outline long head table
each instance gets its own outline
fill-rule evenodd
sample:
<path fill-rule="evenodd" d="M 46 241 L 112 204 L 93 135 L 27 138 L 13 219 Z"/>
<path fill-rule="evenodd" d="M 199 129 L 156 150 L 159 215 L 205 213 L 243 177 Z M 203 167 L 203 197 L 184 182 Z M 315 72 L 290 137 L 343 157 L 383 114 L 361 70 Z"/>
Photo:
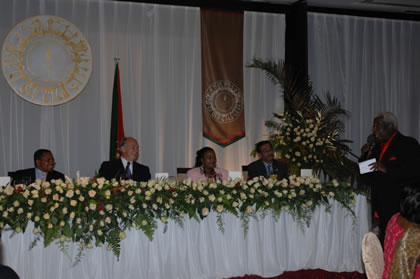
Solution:
<path fill-rule="evenodd" d="M 165 233 L 163 224 L 159 224 L 151 242 L 142 231 L 127 231 L 127 238 L 122 241 L 120 261 L 105 247 L 98 247 L 91 249 L 85 249 L 81 262 L 74 266 L 67 256 L 62 253 L 57 246 L 53 244 L 44 248 L 41 241 L 29 251 L 30 246 L 34 238 L 30 226 L 25 233 L 17 233 L 12 236 L 10 231 L 2 232 L 1 251 L 1 262 L 13 268 L 22 279 L 91 279 L 172 278 L 223 278 L 248 274 L 256 274 L 267 277 L 278 275 L 285 271 L 320 268 L 331 271 L 364 271 L 361 256 L 361 244 L 363 235 L 368 231 L 368 208 L 365 196 L 357 196 L 354 208 L 356 219 L 336 201 L 330 200 L 331 210 L 327 211 L 323 205 L 314 210 L 309 228 L 304 224 L 296 222 L 290 214 L 284 211 L 277 219 L 269 215 L 250 219 L 248 232 L 245 237 L 241 220 L 231 214 L 224 214 L 224 233 L 220 232 L 217 222 L 217 216 L 214 212 L 200 222 L 186 218 L 182 227 L 170 220 Z M 69 244 L 70 255 L 74 258 L 78 251 L 78 244 Z"/>

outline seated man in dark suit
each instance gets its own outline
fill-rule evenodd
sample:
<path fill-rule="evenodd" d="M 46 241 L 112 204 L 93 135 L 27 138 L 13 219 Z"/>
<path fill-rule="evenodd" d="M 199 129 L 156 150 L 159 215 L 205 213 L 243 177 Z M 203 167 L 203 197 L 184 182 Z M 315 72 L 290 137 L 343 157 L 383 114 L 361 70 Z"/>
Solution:
<path fill-rule="evenodd" d="M 21 184 L 19 183 L 29 184 L 34 183 L 36 179 L 40 179 L 44 181 L 50 181 L 54 179 L 60 179 L 65 180 L 64 174 L 60 172 L 54 170 L 55 164 L 56 164 L 53 155 L 50 150 L 44 149 L 38 149 L 34 154 L 34 160 L 35 168 L 24 169 L 16 171 L 12 178 L 15 184 Z"/>
<path fill-rule="evenodd" d="M 256 144 L 256 150 L 260 159 L 255 161 L 248 165 L 248 179 L 253 179 L 251 178 L 262 176 L 268 179 L 272 175 L 276 175 L 278 180 L 280 180 L 284 178 L 288 179 L 288 169 L 286 164 L 278 160 L 274 160 L 274 153 L 273 148 L 271 142 L 267 141 L 261 141 Z"/>
<path fill-rule="evenodd" d="M 99 175 L 104 177 L 109 180 L 113 178 L 120 179 L 131 179 L 137 181 L 148 181 L 151 177 L 150 171 L 148 167 L 135 162 L 139 156 L 139 146 L 136 140 L 130 137 L 126 137 L 121 140 L 120 144 L 121 158 L 108 161 L 102 163 L 99 171 Z"/>

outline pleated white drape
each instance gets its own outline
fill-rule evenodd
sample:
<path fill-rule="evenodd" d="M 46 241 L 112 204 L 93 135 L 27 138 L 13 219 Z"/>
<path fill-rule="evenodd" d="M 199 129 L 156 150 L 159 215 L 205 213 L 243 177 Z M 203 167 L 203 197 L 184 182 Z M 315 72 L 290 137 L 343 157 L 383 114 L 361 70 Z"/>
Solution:
<path fill-rule="evenodd" d="M 277 217 L 259 215 L 258 220 L 253 218 L 249 220 L 248 233 L 244 235 L 242 220 L 230 214 L 224 214 L 224 234 L 217 227 L 217 214 L 213 212 L 201 222 L 185 217 L 183 228 L 170 219 L 166 233 L 162 223 L 158 221 L 158 227 L 154 234 L 154 238 L 151 242 L 143 232 L 134 230 L 127 231 L 127 238 L 121 242 L 121 253 L 119 261 L 105 246 L 84 250 L 84 256 L 79 264 L 73 267 L 71 261 L 54 243 L 45 248 L 40 242 L 28 253 L 28 249 L 34 238 L 31 228 L 24 233 L 16 234 L 10 239 L 11 231 L 3 232 L 2 241 L 3 264 L 9 265 L 24 279 L 201 279 L 218 279 L 249 274 L 257 274 L 264 277 L 274 277 L 286 271 L 318 268 L 331 271 L 354 271 L 363 272 L 363 265 L 361 257 L 362 236 L 368 231 L 368 212 L 366 196 L 356 196 L 356 202 L 353 208 L 355 218 L 336 201 L 331 200 L 331 211 L 324 206 L 317 207 L 313 213 L 310 226 L 297 222 L 286 210 Z M 78 244 L 69 244 L 68 252 L 74 259 L 78 251 Z"/>
<path fill-rule="evenodd" d="M 114 57 L 120 58 L 121 87 L 124 115 L 125 133 L 138 139 L 141 151 L 140 162 L 149 166 L 152 172 L 166 172 L 175 176 L 176 167 L 192 167 L 196 151 L 205 145 L 215 147 L 219 166 L 231 170 L 239 170 L 254 159 L 249 155 L 254 143 L 258 140 L 266 138 L 268 133 L 263 122 L 272 117 L 272 113 L 281 111 L 283 105 L 280 91 L 274 87 L 261 71 L 244 68 L 246 137 L 223 149 L 202 137 L 201 102 L 200 12 L 198 8 L 121 2 L 85 0 L 62 1 L 38 0 L 5 0 L 1 2 L 0 16 L 0 40 L 4 41 L 11 28 L 28 17 L 43 14 L 60 16 L 72 22 L 86 35 L 93 52 L 93 73 L 85 90 L 71 102 L 57 107 L 41 107 L 28 103 L 13 93 L 4 78 L 0 78 L 1 105 L 0 110 L 0 177 L 10 171 L 33 166 L 33 152 L 39 148 L 51 148 L 57 162 L 56 169 L 74 177 L 78 169 L 83 176 L 93 176 L 102 161 L 108 159 L 112 92 L 114 68 Z M 244 19 L 244 66 L 254 57 L 280 59 L 284 58 L 284 40 L 285 20 L 283 15 L 246 12 Z"/>
<path fill-rule="evenodd" d="M 419 77 L 420 71 L 420 22 L 371 18 L 313 13 L 309 13 L 308 20 L 309 71 L 315 89 L 318 94 L 328 91 L 340 100 L 344 108 L 351 113 L 351 117 L 345 120 L 345 131 L 342 138 L 353 140 L 352 148 L 355 154 L 360 154 L 360 148 L 366 141 L 367 136 L 371 133 L 371 129 L 374 116 L 380 111 L 392 111 L 398 118 L 401 133 L 420 139 L 419 109 L 420 105 L 420 81 Z"/>

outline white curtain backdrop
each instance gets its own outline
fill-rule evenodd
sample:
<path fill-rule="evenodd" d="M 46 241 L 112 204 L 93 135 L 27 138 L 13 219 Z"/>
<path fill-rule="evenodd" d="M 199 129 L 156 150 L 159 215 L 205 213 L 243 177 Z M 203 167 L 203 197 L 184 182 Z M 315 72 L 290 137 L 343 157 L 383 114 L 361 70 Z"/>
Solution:
<path fill-rule="evenodd" d="M 84 91 L 71 102 L 57 107 L 41 107 L 25 101 L 15 94 L 4 79 L 0 77 L 0 153 L 0 177 L 8 172 L 23 168 L 33 167 L 33 152 L 39 148 L 51 148 L 57 162 L 56 169 L 73 177 L 79 169 L 82 176 L 93 176 L 103 160 L 108 160 L 112 93 L 114 69 L 114 57 L 120 58 L 120 67 L 125 133 L 138 139 L 141 149 L 140 162 L 150 167 L 152 173 L 165 171 L 174 176 L 177 167 L 192 167 L 196 151 L 204 146 L 215 147 L 219 166 L 231 170 L 239 170 L 254 159 L 249 155 L 255 141 L 267 138 L 268 132 L 264 126 L 264 121 L 273 117 L 271 113 L 282 111 L 283 103 L 279 89 L 274 87 L 261 71 L 244 68 L 246 137 L 223 149 L 202 137 L 201 100 L 200 12 L 199 8 L 91 0 L 56 1 L 44 0 L 2 0 L 0 12 L 0 42 L 4 41 L 11 28 L 28 17 L 44 14 L 60 16 L 72 22 L 85 34 L 93 52 L 93 72 L 90 80 Z M 284 59 L 284 42 L 285 20 L 284 15 L 246 12 L 244 18 L 244 64 L 250 63 L 252 57 Z"/>
<path fill-rule="evenodd" d="M 419 74 L 420 56 L 420 22 L 394 20 L 314 13 L 309 13 L 308 20 L 309 72 L 313 82 L 314 88 L 318 94 L 328 91 L 340 100 L 344 108 L 351 113 L 351 117 L 345 120 L 345 131 L 343 138 L 353 140 L 352 149 L 359 156 L 361 147 L 370 133 L 374 116 L 380 111 L 392 111 L 399 120 L 400 131 L 404 134 L 420 139 L 419 109 L 420 105 L 420 96 L 419 92 L 420 84 Z"/>

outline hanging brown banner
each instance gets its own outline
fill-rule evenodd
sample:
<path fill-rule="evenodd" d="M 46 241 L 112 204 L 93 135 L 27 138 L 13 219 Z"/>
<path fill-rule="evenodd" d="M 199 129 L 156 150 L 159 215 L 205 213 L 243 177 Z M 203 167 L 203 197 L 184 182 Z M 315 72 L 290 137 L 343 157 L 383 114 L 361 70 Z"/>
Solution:
<path fill-rule="evenodd" d="M 202 106 L 203 128 L 203 136 L 224 147 L 240 139 L 245 136 L 244 106 L 243 91 L 243 12 L 232 12 L 208 10 L 201 10 L 201 38 L 202 72 Z"/>

